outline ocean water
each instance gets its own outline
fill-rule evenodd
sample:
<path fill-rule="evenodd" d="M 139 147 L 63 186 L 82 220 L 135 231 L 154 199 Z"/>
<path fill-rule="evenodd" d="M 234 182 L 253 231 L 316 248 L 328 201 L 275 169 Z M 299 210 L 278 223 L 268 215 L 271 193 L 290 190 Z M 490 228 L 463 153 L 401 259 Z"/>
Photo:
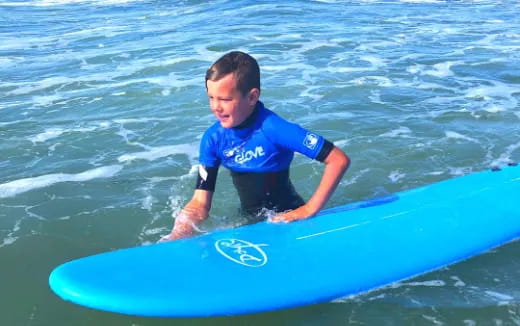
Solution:
<path fill-rule="evenodd" d="M 170 230 L 174 215 L 192 195 L 201 133 L 214 121 L 205 96 L 204 72 L 214 60 L 230 50 L 248 51 L 258 59 L 262 70 L 262 101 L 279 114 L 327 137 L 353 158 L 351 167 L 326 207 L 363 200 L 502 165 L 520 160 L 520 4 L 517 0 L 490 1 L 394 0 L 248 1 L 30 0 L 26 1 L 0 1 L 0 325 L 424 325 L 520 325 L 520 242 L 515 242 L 450 267 L 359 296 L 313 306 L 253 315 L 195 319 L 141 318 L 95 311 L 63 302 L 48 289 L 47 278 L 51 269 L 67 260 L 114 249 L 153 243 Z M 238 202 L 228 172 L 221 168 L 211 217 L 203 226 L 206 231 L 238 225 Z M 297 190 L 307 199 L 320 180 L 322 165 L 297 155 L 291 171 Z"/>

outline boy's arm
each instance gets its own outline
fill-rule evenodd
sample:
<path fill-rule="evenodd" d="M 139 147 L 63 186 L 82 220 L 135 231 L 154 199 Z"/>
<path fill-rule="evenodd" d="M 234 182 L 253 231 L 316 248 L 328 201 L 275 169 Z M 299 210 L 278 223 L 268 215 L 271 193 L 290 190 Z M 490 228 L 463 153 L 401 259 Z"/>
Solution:
<path fill-rule="evenodd" d="M 208 217 L 211 206 L 213 192 L 211 191 L 200 189 L 196 189 L 192 198 L 176 217 L 175 219 L 174 226 L 171 233 L 161 238 L 158 242 L 162 242 L 181 239 L 183 238 L 190 237 L 198 224 Z"/>
<path fill-rule="evenodd" d="M 346 154 L 338 148 L 335 145 L 324 161 L 325 167 L 320 183 L 316 190 L 307 203 L 291 211 L 274 216 L 271 220 L 274 222 L 290 222 L 295 220 L 308 218 L 316 214 L 325 204 L 336 188 L 344 173 L 350 164 L 350 160 Z"/>

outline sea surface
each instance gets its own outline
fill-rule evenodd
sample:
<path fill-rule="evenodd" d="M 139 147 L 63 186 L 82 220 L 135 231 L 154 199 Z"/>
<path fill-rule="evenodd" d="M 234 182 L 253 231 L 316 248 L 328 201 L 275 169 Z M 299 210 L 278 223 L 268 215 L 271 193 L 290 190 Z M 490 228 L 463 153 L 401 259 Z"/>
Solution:
<path fill-rule="evenodd" d="M 210 112 L 204 86 L 204 73 L 212 62 L 229 50 L 245 50 L 258 59 L 262 70 L 262 101 L 281 116 L 327 137 L 351 157 L 352 164 L 327 207 L 368 199 L 499 166 L 520 161 L 520 2 L 513 0 L 494 1 L 380 0 L 183 1 L 97 0 L 30 0 L 26 1 L 0 1 L 0 325 L 346 325 L 520 325 L 520 242 L 512 243 L 446 268 L 352 298 L 301 308 L 252 315 L 194 319 L 139 318 L 91 310 L 62 301 L 49 290 L 46 279 L 54 267 L 70 259 L 111 250 L 154 243 L 171 229 L 173 217 L 193 194 L 200 136 L 215 119 Z M 237 196 L 226 170 L 220 170 L 211 218 L 202 226 L 206 232 L 239 224 Z M 293 182 L 303 197 L 309 198 L 319 181 L 323 166 L 298 154 L 292 166 Z"/>

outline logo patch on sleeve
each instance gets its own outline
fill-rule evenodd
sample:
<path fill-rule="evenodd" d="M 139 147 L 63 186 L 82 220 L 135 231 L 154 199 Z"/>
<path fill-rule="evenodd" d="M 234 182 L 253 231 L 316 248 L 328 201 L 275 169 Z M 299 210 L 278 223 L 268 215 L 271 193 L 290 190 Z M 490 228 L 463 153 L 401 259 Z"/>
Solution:
<path fill-rule="evenodd" d="M 316 147 L 318 143 L 318 139 L 319 139 L 317 135 L 309 132 L 306 136 L 303 142 L 304 146 L 312 150 L 314 150 Z"/>

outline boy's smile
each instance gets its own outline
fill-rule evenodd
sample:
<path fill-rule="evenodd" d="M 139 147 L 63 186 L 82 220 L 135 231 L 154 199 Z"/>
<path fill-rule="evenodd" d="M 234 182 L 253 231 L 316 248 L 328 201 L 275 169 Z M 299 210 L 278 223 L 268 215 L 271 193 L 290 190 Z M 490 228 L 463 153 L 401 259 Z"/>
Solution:
<path fill-rule="evenodd" d="M 206 85 L 207 87 L 207 92 L 210 104 L 210 108 L 220 122 L 223 128 L 232 128 L 237 126 L 246 120 L 253 111 L 258 100 L 259 94 L 259 90 L 255 88 L 252 89 L 244 96 L 240 93 L 236 86 L 236 80 L 233 74 L 231 73 L 216 81 L 208 80 Z"/>

